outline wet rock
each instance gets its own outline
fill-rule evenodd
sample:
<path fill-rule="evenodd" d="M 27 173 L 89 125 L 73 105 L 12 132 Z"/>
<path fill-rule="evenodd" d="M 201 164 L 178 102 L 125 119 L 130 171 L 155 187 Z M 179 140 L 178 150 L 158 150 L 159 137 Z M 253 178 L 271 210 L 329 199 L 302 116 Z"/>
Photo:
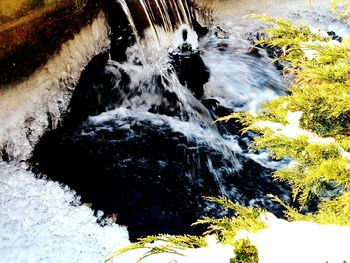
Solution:
<path fill-rule="evenodd" d="M 114 108 L 119 105 L 124 97 L 124 93 L 128 93 L 128 86 L 130 79 L 128 75 L 120 68 L 115 64 L 108 64 L 108 60 L 109 54 L 106 52 L 94 57 L 89 63 L 82 73 L 78 84 L 73 94 L 71 102 L 71 113 L 68 122 L 71 123 L 78 123 L 85 120 L 89 116 L 93 116 Z"/>
<path fill-rule="evenodd" d="M 128 225 L 130 234 L 132 239 L 148 234 L 154 234 L 163 232 L 174 234 L 189 231 L 191 223 L 195 221 L 199 214 L 196 203 L 200 197 L 192 194 L 194 190 L 192 180 L 196 180 L 185 175 L 186 171 L 190 170 L 189 163 L 185 162 L 183 158 L 192 151 L 185 135 L 171 131 L 168 127 L 162 127 L 153 126 L 147 122 L 134 123 L 132 119 L 124 121 L 129 124 L 131 128 L 122 128 L 118 123 L 110 123 L 106 126 L 94 126 L 90 124 L 86 124 L 76 131 L 47 137 L 37 148 L 35 160 L 40 162 L 40 169 L 44 171 L 53 179 L 69 185 L 82 195 L 83 202 L 93 203 L 93 208 L 105 211 L 106 214 L 118 213 L 118 223 Z M 199 184 L 196 189 L 204 187 Z M 209 189 L 204 192 L 210 194 Z"/>
<path fill-rule="evenodd" d="M 328 31 L 327 33 L 332 40 L 337 40 L 335 41 L 342 42 L 343 40 L 343 38 L 339 36 L 333 31 Z"/>
<path fill-rule="evenodd" d="M 250 41 L 253 46 L 248 50 L 248 54 L 252 55 L 258 58 L 262 57 L 261 53 L 260 55 L 261 50 L 264 50 L 271 59 L 276 59 L 283 56 L 284 53 L 282 49 L 278 47 L 272 47 L 267 45 L 257 44 L 256 43 L 256 42 L 265 38 L 267 38 L 266 34 L 260 32 L 256 32 L 255 34 L 251 33 L 247 36 L 247 40 Z M 286 66 L 288 66 L 288 63 L 275 60 L 273 63 L 278 71 L 283 71 Z"/>
<path fill-rule="evenodd" d="M 118 1 L 104 0 L 104 8 L 107 15 L 107 20 L 112 32 L 110 35 L 111 42 L 110 55 L 113 60 L 121 62 L 127 59 L 125 52 L 127 48 L 136 42 L 133 32 L 125 13 L 121 7 Z"/>
<path fill-rule="evenodd" d="M 192 21 L 194 31 L 196 32 L 199 38 L 201 38 L 208 34 L 209 30 L 209 28 L 205 26 L 202 26 L 197 20 L 193 18 Z"/>
<path fill-rule="evenodd" d="M 229 34 L 223 29 L 219 26 L 216 26 L 214 30 L 214 36 L 220 39 L 227 39 L 229 38 Z"/>
<path fill-rule="evenodd" d="M 193 94 L 198 99 L 202 98 L 204 91 L 203 87 L 206 82 L 208 82 L 210 75 L 209 69 L 205 65 L 202 59 L 198 50 L 193 50 L 189 43 L 183 42 L 185 43 L 178 48 L 180 49 L 174 50 L 171 54 L 170 52 L 171 63 L 174 67 L 179 79 L 180 83 L 188 88 Z"/>

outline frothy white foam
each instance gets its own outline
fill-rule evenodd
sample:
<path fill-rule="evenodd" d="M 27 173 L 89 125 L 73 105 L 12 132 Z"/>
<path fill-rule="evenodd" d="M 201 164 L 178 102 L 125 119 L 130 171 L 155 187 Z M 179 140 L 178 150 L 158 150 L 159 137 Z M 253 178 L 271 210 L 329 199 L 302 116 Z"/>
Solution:
<path fill-rule="evenodd" d="M 228 136 L 224 139 L 214 127 L 209 123 L 206 125 L 201 125 L 195 122 L 191 122 L 180 120 L 180 119 L 164 115 L 155 114 L 141 110 L 131 110 L 127 108 L 121 107 L 114 110 L 106 112 L 94 117 L 90 117 L 89 121 L 98 125 L 110 121 L 122 124 L 124 123 L 123 119 L 131 117 L 136 121 L 146 120 L 151 122 L 154 125 L 161 126 L 168 125 L 175 131 L 180 132 L 190 139 L 195 141 L 200 144 L 201 143 L 207 144 L 221 152 L 227 157 L 231 158 L 232 162 L 236 162 L 235 168 L 238 170 L 242 168 L 235 156 L 236 153 L 241 153 L 242 151 L 235 136 Z"/>

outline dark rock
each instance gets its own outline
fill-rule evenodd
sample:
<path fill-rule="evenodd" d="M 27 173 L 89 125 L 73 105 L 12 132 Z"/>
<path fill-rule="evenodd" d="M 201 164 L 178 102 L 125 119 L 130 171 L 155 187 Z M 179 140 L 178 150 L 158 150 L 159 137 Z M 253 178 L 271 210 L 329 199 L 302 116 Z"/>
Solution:
<path fill-rule="evenodd" d="M 254 162 L 238 155 L 226 156 L 208 142 L 200 142 L 172 129 L 166 124 L 154 124 L 149 120 L 136 120 L 132 117 L 122 118 L 115 118 L 98 124 L 87 121 L 75 129 L 63 128 L 46 135 L 36 147 L 32 161 L 38 170 L 46 174 L 52 179 L 68 185 L 77 191 L 84 203 L 92 203 L 94 209 L 103 211 L 107 214 L 118 214 L 118 223 L 127 225 L 132 240 L 145 235 L 164 233 L 175 234 L 186 233 L 195 234 L 190 225 L 202 216 L 208 215 L 206 209 L 207 205 L 201 196 L 216 196 L 227 195 L 232 200 L 248 205 L 254 200 L 254 204 L 280 214 L 281 208 L 266 199 L 268 193 L 279 195 L 285 192 L 286 187 L 275 183 L 270 176 L 271 171 L 260 166 Z M 242 170 L 237 169 L 232 159 L 237 158 L 243 166 Z M 218 209 L 217 215 L 221 213 Z"/>
<path fill-rule="evenodd" d="M 328 31 L 327 33 L 332 40 L 337 40 L 335 41 L 342 42 L 343 40 L 343 38 L 339 36 L 333 31 Z"/>
<path fill-rule="evenodd" d="M 260 32 L 256 32 L 255 34 L 251 33 L 247 36 L 247 40 L 251 42 L 252 46 L 248 51 L 248 54 L 252 55 L 258 58 L 262 57 L 261 53 L 260 55 L 260 50 L 265 50 L 268 56 L 272 59 L 276 59 L 282 57 L 284 53 L 282 49 L 278 47 L 268 46 L 269 45 L 256 44 L 257 41 L 267 38 L 266 34 Z M 277 70 L 283 72 L 284 68 L 289 65 L 288 64 L 288 63 L 275 60 L 273 63 Z"/>
<path fill-rule="evenodd" d="M 202 98 L 204 91 L 203 87 L 206 82 L 208 82 L 210 75 L 209 69 L 205 65 L 202 59 L 198 50 L 192 50 L 192 48 L 189 44 L 185 42 L 178 50 L 173 51 L 170 55 L 171 63 L 174 67 L 179 79 L 180 83 L 188 88 L 193 94 L 198 99 Z"/>
<path fill-rule="evenodd" d="M 115 64 L 108 64 L 108 53 L 106 52 L 94 57 L 83 71 L 81 77 L 72 97 L 71 104 L 71 113 L 68 120 L 69 123 L 78 123 L 85 120 L 89 116 L 93 116 L 114 108 L 119 105 L 123 98 L 125 93 L 128 93 L 128 87 L 130 80 L 129 76 Z"/>
<path fill-rule="evenodd" d="M 209 30 L 209 28 L 201 25 L 196 19 L 192 18 L 192 22 L 194 31 L 196 32 L 199 38 L 201 38 L 208 34 Z"/>
<path fill-rule="evenodd" d="M 125 52 L 128 47 L 135 43 L 136 40 L 131 27 L 125 13 L 117 1 L 104 0 L 104 9 L 107 16 L 108 22 L 110 26 L 112 34 L 110 35 L 111 43 L 111 47 L 110 51 L 111 59 L 121 62 L 127 59 Z"/>
<path fill-rule="evenodd" d="M 221 27 L 217 26 L 216 28 L 215 26 L 214 33 L 214 34 L 217 38 L 222 39 L 227 39 L 229 38 L 229 34 L 223 29 Z"/>

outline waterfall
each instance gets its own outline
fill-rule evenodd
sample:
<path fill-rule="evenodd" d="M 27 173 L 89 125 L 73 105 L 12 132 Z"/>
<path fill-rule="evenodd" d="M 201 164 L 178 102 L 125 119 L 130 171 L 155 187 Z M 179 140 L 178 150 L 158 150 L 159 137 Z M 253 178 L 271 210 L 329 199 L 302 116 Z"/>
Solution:
<path fill-rule="evenodd" d="M 123 43 L 130 44 L 120 60 L 108 59 L 108 53 L 93 58 L 79 78 L 75 68 L 68 68 L 80 60 L 80 49 L 86 49 L 91 57 L 96 50 L 79 45 L 93 42 L 105 20 L 95 23 L 88 32 L 62 47 L 69 63 L 57 56 L 34 81 L 29 80 L 18 88 L 14 96 L 6 90 L 0 91 L 0 95 L 10 99 L 0 105 L 0 115 L 11 129 L 0 127 L 0 143 L 6 146 L 7 156 L 11 153 L 24 162 L 0 163 L 0 220 L 3 231 L 0 235 L 0 249 L 4 251 L 5 262 L 100 262 L 115 248 L 129 244 L 128 238 L 135 240 L 139 237 L 152 234 L 198 234 L 198 230 L 190 227 L 199 217 L 228 215 L 226 211 L 204 200 L 202 196 L 224 196 L 240 204 L 263 208 L 277 215 L 281 215 L 281 208 L 266 196 L 271 193 L 288 202 L 290 196 L 289 186 L 274 181 L 271 175 L 274 170 L 288 164 L 288 158 L 272 161 L 265 151 L 249 152 L 249 146 L 256 135 L 252 133 L 241 134 L 242 125 L 235 122 L 212 124 L 215 119 L 239 111 L 257 113 L 261 104 L 286 93 L 287 81 L 262 48 L 253 54 L 248 52 L 252 39 L 262 25 L 244 16 L 253 11 L 259 13 L 264 12 L 286 16 L 295 21 L 302 18 L 323 31 L 332 30 L 349 35 L 349 26 L 334 21 L 334 17 L 323 9 L 299 10 L 301 1 L 280 0 L 238 1 L 217 1 L 197 0 L 198 3 L 209 4 L 213 11 L 207 12 L 198 5 L 195 14 L 206 12 L 207 17 L 213 16 L 215 21 L 206 28 L 206 34 L 199 34 L 188 0 L 117 0 L 129 21 L 128 29 L 121 28 Z M 3 110 L 7 108 L 15 109 L 14 98 L 24 90 L 38 90 L 38 83 L 44 83 L 44 93 L 32 92 L 30 97 L 35 103 L 7 114 Z M 130 253 L 114 261 L 122 263 L 136 261 Z M 72 96 L 70 113 L 60 111 L 69 103 L 60 101 Z M 47 72 L 53 72 L 57 79 L 50 83 Z M 58 129 L 42 134 L 49 125 Z M 52 94 L 50 87 L 59 87 L 60 92 Z M 20 96 L 20 100 L 30 102 L 27 96 Z M 107 46 L 104 38 L 98 46 Z M 74 93 L 68 88 L 77 85 Z M 128 231 L 118 225 L 127 225 Z M 65 117 L 63 125 L 57 124 Z M 107 36 L 106 26 L 102 35 Z M 26 110 L 25 116 L 17 117 Z M 136 41 L 129 41 L 133 35 Z"/>
<path fill-rule="evenodd" d="M 139 43 L 144 30 L 150 27 L 153 35 L 159 45 L 162 40 L 160 34 L 167 33 L 172 33 L 179 26 L 183 24 L 191 25 L 192 21 L 190 15 L 190 10 L 188 0 L 178 0 L 174 1 L 158 0 L 141 0 L 135 1 L 121 0 L 117 0 L 124 11 L 128 19 L 131 26 L 137 42 Z"/>
<path fill-rule="evenodd" d="M 250 42 L 234 35 L 220 36 L 221 32 L 215 27 L 210 28 L 206 36 L 199 38 L 191 23 L 186 2 L 176 1 L 119 1 L 134 32 L 138 33 L 138 41 L 127 49 L 125 61 L 108 60 L 104 67 L 89 70 L 81 81 L 83 85 L 77 89 L 73 102 L 78 101 L 78 107 L 73 103 L 71 107 L 86 113 L 80 122 L 62 128 L 48 135 L 37 145 L 32 162 L 39 164 L 35 167 L 52 179 L 68 185 L 82 194 L 83 202 L 92 203 L 94 209 L 101 210 L 108 214 L 118 213 L 118 223 L 128 225 L 132 241 L 143 235 L 164 232 L 172 234 L 192 231 L 189 227 L 199 216 L 222 213 L 205 201 L 201 196 L 224 196 L 239 203 L 265 208 L 278 214 L 282 209 L 266 197 L 269 192 L 288 200 L 288 188 L 283 184 L 277 184 L 272 181 L 270 160 L 262 155 L 248 153 L 248 146 L 254 135 L 248 134 L 242 136 L 240 132 L 241 126 L 235 123 L 212 125 L 213 121 L 234 111 L 245 111 L 256 112 L 260 104 L 284 94 L 286 85 L 279 71 L 270 63 L 270 59 L 263 53 L 259 56 L 248 54 Z M 278 161 L 274 168 L 284 164 Z"/>

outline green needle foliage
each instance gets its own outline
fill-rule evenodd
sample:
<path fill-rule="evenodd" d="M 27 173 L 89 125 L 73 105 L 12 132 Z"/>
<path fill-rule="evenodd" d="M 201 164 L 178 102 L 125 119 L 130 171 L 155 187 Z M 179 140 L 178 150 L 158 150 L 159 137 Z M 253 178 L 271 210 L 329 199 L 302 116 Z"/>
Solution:
<path fill-rule="evenodd" d="M 129 251 L 139 249 L 146 249 L 145 253 L 137 262 L 137 263 L 148 257 L 156 254 L 167 253 L 183 255 L 177 251 L 181 250 L 195 248 L 204 247 L 208 245 L 204 237 L 199 237 L 187 235 L 180 236 L 160 235 L 158 236 L 150 236 L 143 238 L 139 239 L 139 241 L 119 250 L 115 252 L 109 257 L 104 261 L 104 263 L 108 262 L 113 258 Z"/>
<path fill-rule="evenodd" d="M 218 219 L 205 218 L 198 221 L 192 225 L 199 225 L 201 224 L 208 225 L 208 229 L 203 235 L 209 235 L 216 234 L 218 239 L 221 243 L 230 245 L 234 245 L 236 241 L 235 238 L 238 232 L 242 230 L 245 230 L 251 233 L 254 233 L 258 231 L 267 227 L 267 226 L 261 219 L 261 215 L 264 211 L 262 209 L 252 208 L 246 207 L 233 202 L 223 197 L 219 198 L 211 197 L 206 197 L 207 200 L 221 205 L 225 208 L 231 210 L 235 212 L 236 216 L 232 217 L 225 217 Z"/>
<path fill-rule="evenodd" d="M 345 20 L 349 20 L 350 8 L 350 0 L 331 0 L 331 3 L 333 11 L 338 14 L 339 17 Z"/>
<path fill-rule="evenodd" d="M 205 218 L 192 225 L 208 225 L 208 230 L 200 237 L 187 235 L 175 236 L 166 235 L 152 236 L 139 239 L 139 241 L 115 252 L 103 262 L 105 263 L 109 261 L 113 258 L 132 250 L 145 249 L 145 254 L 137 261 L 139 262 L 148 257 L 156 254 L 165 253 L 169 253 L 183 256 L 183 254 L 179 251 L 187 249 L 202 248 L 208 246 L 205 236 L 214 235 L 219 242 L 223 244 L 233 245 L 236 257 L 231 260 L 231 263 L 258 263 L 258 256 L 257 249 L 247 240 L 242 239 L 236 240 L 235 237 L 239 231 L 244 230 L 254 233 L 268 226 L 262 221 L 261 216 L 264 210 L 242 206 L 231 201 L 225 198 L 205 198 L 209 201 L 221 204 L 224 208 L 235 211 L 236 216 L 217 219 Z"/>
<path fill-rule="evenodd" d="M 251 244 L 249 240 L 244 239 L 240 239 L 235 243 L 235 247 L 234 252 L 236 256 L 236 257 L 231 259 L 229 263 L 258 263 L 259 261 L 257 248 Z"/>
<path fill-rule="evenodd" d="M 349 156 L 350 144 L 350 39 L 346 38 L 339 44 L 318 32 L 313 33 L 305 23 L 294 24 L 287 20 L 254 15 L 274 26 L 266 31 L 267 38 L 256 43 L 283 50 L 283 56 L 277 59 L 288 62 L 289 66 L 283 71 L 292 76 L 293 81 L 289 90 L 291 95 L 283 96 L 262 106 L 260 111 L 256 117 L 246 113 L 238 113 L 219 119 L 223 121 L 237 119 L 245 125 L 244 131 L 250 130 L 259 134 L 251 147 L 257 149 L 268 149 L 273 158 L 278 159 L 287 156 L 293 160 L 292 164 L 274 174 L 277 179 L 288 182 L 292 186 L 294 199 L 298 200 L 302 208 L 306 207 L 310 198 L 319 200 L 319 211 L 313 215 L 308 215 L 308 219 L 321 223 L 336 223 L 342 225 L 350 225 L 350 160 Z M 299 123 L 290 123 L 288 113 L 303 112 Z M 294 218 L 299 217 L 294 213 L 290 213 Z"/>

